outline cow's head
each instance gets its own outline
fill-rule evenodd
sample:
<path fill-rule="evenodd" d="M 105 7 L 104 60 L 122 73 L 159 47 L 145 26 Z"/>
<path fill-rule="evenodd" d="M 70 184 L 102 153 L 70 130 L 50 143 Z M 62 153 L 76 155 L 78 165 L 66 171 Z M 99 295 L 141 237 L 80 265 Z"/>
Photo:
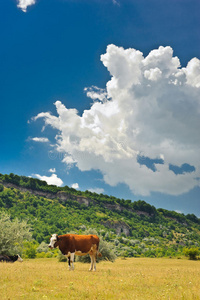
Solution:
<path fill-rule="evenodd" d="M 17 254 L 17 261 L 22 262 L 23 262 L 23 259 L 19 256 L 21 255 Z"/>
<path fill-rule="evenodd" d="M 50 242 L 48 246 L 50 249 L 56 248 L 58 245 L 58 243 L 57 243 L 59 240 L 59 238 L 57 234 L 53 234 L 50 239 Z"/>

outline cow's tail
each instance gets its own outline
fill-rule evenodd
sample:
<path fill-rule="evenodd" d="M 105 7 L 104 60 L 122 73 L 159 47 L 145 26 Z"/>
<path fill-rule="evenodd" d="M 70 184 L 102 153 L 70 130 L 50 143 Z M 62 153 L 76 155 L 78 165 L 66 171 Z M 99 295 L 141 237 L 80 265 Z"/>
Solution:
<path fill-rule="evenodd" d="M 102 257 L 102 254 L 98 251 L 97 250 L 97 255 L 98 257 Z"/>

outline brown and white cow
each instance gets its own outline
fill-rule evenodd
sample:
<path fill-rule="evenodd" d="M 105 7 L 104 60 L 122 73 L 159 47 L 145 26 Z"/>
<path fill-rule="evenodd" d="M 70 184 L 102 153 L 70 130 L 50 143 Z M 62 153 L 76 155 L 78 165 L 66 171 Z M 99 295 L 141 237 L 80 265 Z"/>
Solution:
<path fill-rule="evenodd" d="M 52 249 L 58 247 L 62 253 L 62 254 L 67 256 L 68 258 L 69 270 L 71 270 L 71 262 L 72 264 L 72 271 L 74 268 L 74 256 L 76 255 L 83 256 L 89 254 L 91 259 L 91 266 L 89 270 L 90 271 L 94 270 L 95 272 L 96 270 L 96 258 L 97 256 L 101 257 L 101 253 L 98 251 L 99 247 L 99 237 L 95 235 L 83 235 L 69 234 L 61 235 L 53 234 L 50 239 L 50 243 L 48 246 Z"/>

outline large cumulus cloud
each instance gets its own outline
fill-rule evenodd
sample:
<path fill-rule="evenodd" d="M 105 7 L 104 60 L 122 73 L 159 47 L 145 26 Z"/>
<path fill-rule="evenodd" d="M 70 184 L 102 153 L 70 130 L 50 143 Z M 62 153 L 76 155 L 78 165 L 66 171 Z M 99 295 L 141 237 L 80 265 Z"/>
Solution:
<path fill-rule="evenodd" d="M 126 49 L 113 45 L 109 45 L 105 54 L 101 56 L 101 61 L 110 73 L 111 77 L 104 90 L 96 87 L 86 88 L 87 95 L 94 101 L 89 110 L 85 110 L 80 117 L 76 109 L 68 109 L 58 100 L 55 104 L 58 116 L 47 112 L 39 113 L 34 119 L 43 118 L 46 125 L 50 125 L 57 130 L 57 138 L 56 150 L 65 153 L 63 162 L 71 166 L 75 164 L 81 171 L 95 169 L 100 170 L 106 183 L 113 185 L 120 183 L 126 183 L 134 194 L 148 195 L 153 191 L 177 195 L 187 192 L 195 186 L 199 185 L 200 171 L 199 159 L 200 137 L 199 133 L 200 123 L 200 61 L 195 57 L 182 69 L 178 57 L 173 57 L 173 51 L 171 47 L 160 47 L 150 52 L 146 58 L 141 51 L 133 49 Z M 194 165 L 193 172 L 184 172 L 180 174 L 176 174 L 170 169 L 170 165 L 182 166 L 184 164 Z M 152 160 L 157 159 L 153 169 L 140 162 L 142 157 L 147 157 Z"/>

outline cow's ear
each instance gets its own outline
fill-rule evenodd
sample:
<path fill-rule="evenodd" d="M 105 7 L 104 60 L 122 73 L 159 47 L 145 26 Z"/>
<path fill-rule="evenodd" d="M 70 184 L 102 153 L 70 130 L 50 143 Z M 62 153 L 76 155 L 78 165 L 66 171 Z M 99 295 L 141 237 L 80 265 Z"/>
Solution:
<path fill-rule="evenodd" d="M 56 235 L 57 239 L 58 242 L 60 239 L 58 236 L 59 235 Z"/>

